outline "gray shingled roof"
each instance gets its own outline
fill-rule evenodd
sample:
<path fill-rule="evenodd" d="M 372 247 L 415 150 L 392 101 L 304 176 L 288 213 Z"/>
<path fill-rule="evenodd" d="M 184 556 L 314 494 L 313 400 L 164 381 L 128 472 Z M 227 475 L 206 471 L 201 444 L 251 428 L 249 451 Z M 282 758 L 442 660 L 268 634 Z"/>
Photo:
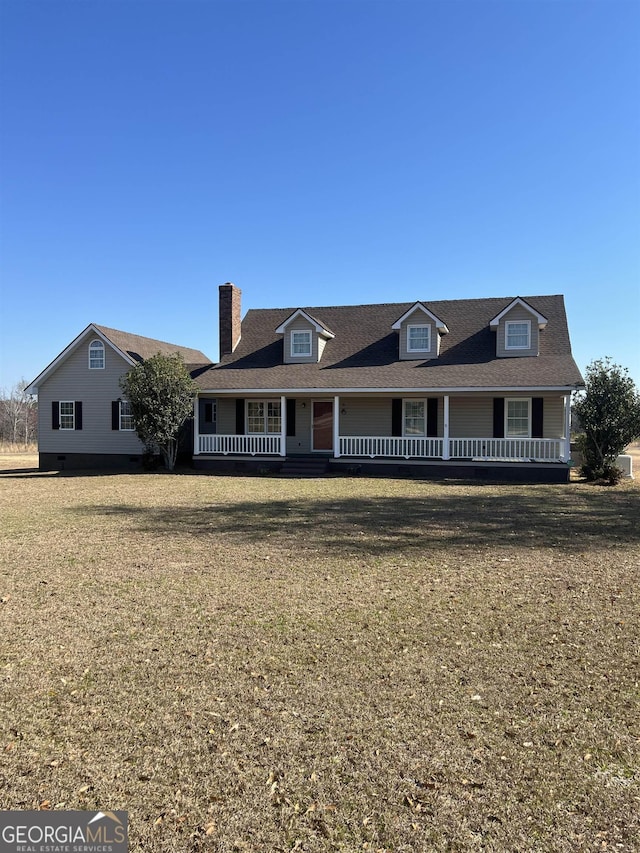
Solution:
<path fill-rule="evenodd" d="M 196 380 L 202 390 L 285 389 L 407 388 L 434 389 L 452 388 L 569 387 L 582 384 L 583 380 L 571 353 L 563 296 L 521 297 L 548 319 L 548 325 L 540 334 L 540 355 L 536 357 L 496 358 L 496 333 L 490 330 L 488 323 L 516 297 L 421 302 L 447 325 L 450 333 L 442 337 L 439 358 L 422 361 L 398 361 L 398 335 L 390 326 L 416 303 L 394 303 L 354 306 L 310 307 L 302 309 L 335 334 L 335 338 L 327 342 L 319 364 L 283 364 L 283 337 L 274 332 L 296 309 L 250 309 L 243 320 L 241 339 L 234 353 L 224 356 L 220 363 L 201 370 Z"/>
<path fill-rule="evenodd" d="M 142 361 L 159 353 L 166 355 L 180 352 L 186 364 L 193 365 L 212 364 L 207 356 L 198 350 L 121 331 L 98 325 L 92 324 L 113 344 L 135 361 Z"/>

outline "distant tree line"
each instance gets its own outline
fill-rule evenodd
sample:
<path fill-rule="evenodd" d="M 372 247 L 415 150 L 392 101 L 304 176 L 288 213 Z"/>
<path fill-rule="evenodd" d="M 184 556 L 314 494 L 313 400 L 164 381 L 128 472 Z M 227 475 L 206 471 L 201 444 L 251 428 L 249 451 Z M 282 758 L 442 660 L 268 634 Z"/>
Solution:
<path fill-rule="evenodd" d="M 0 442 L 19 445 L 28 445 L 37 441 L 37 402 L 36 398 L 26 393 L 27 382 L 21 381 L 8 391 L 3 389 L 0 393 Z"/>

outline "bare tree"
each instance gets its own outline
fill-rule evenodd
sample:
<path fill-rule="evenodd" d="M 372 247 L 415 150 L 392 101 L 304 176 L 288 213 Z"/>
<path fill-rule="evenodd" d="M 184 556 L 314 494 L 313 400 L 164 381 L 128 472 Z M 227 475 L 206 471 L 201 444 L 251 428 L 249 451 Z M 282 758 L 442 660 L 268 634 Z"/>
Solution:
<path fill-rule="evenodd" d="M 27 383 L 24 379 L 7 391 L 3 391 L 0 395 L 0 439 L 9 443 L 27 445 L 37 439 L 37 402 L 35 397 L 26 393 Z"/>

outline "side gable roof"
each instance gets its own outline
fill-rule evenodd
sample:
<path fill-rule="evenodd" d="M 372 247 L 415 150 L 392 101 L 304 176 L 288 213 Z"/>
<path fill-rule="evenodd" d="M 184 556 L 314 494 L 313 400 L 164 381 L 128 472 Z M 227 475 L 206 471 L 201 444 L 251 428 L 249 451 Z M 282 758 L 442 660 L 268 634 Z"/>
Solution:
<path fill-rule="evenodd" d="M 490 328 L 490 320 L 514 302 L 514 297 L 433 301 L 421 303 L 444 323 L 450 332 L 442 338 L 440 356 L 423 360 L 399 361 L 397 332 L 391 326 L 414 306 L 415 302 L 304 308 L 305 314 L 323 318 L 336 336 L 326 344 L 321 363 L 283 364 L 281 338 L 274 331 L 298 309 L 250 309 L 243 319 L 241 340 L 234 352 L 223 357 L 219 363 L 203 370 L 196 380 L 201 389 L 208 392 L 259 391 L 278 393 L 285 391 L 356 389 L 416 389 L 422 391 L 462 388 L 471 389 L 571 388 L 584 382 L 572 356 L 562 295 L 527 297 L 527 304 L 548 321 L 548 329 L 540 341 L 540 355 L 514 358 L 497 358 L 495 334 Z"/>
<path fill-rule="evenodd" d="M 50 376 L 73 352 L 83 339 L 90 337 L 95 337 L 100 339 L 122 357 L 126 363 L 132 366 L 158 353 L 167 354 L 180 353 L 188 367 L 192 365 L 210 365 L 211 361 L 201 351 L 157 340 L 128 333 L 91 323 L 30 383 L 27 390 L 31 393 L 35 393 L 38 386 Z"/>
<path fill-rule="evenodd" d="M 495 329 L 498 327 L 500 321 L 511 309 L 517 305 L 521 305 L 535 316 L 537 320 L 539 329 L 544 329 L 549 321 L 524 299 L 520 297 L 516 297 L 497 315 L 490 321 L 490 328 Z"/>
<path fill-rule="evenodd" d="M 286 327 L 296 318 L 300 316 L 310 322 L 318 333 L 329 339 L 334 338 L 335 336 L 328 327 L 312 316 L 307 312 L 304 309 L 298 308 L 283 322 L 276 328 L 276 334 L 284 334 Z"/>
<path fill-rule="evenodd" d="M 207 356 L 199 350 L 124 332 L 106 327 L 91 324 L 97 330 L 117 349 L 124 355 L 132 359 L 132 363 L 139 362 L 159 353 L 166 354 L 180 353 L 186 363 L 211 363 Z"/>

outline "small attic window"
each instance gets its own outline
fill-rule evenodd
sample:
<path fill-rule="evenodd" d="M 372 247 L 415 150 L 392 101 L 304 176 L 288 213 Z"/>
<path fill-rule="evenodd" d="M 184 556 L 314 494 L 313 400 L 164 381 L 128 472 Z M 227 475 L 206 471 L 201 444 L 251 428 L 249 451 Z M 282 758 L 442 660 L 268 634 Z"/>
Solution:
<path fill-rule="evenodd" d="M 305 331 L 292 331 L 291 336 L 291 357 L 307 357 L 312 355 L 312 346 L 311 331 L 303 330 Z"/>
<path fill-rule="evenodd" d="M 89 369 L 104 369 L 105 365 L 105 350 L 104 345 L 101 340 L 96 339 L 91 342 L 89 348 Z"/>
<path fill-rule="evenodd" d="M 407 348 L 408 352 L 429 352 L 431 348 L 430 343 L 430 334 L 431 330 L 429 325 L 407 325 Z"/>
<path fill-rule="evenodd" d="M 531 323 L 528 319 L 527 321 L 506 321 L 505 326 L 505 349 L 509 350 L 520 349 L 529 349 L 530 345 L 531 331 Z"/>

